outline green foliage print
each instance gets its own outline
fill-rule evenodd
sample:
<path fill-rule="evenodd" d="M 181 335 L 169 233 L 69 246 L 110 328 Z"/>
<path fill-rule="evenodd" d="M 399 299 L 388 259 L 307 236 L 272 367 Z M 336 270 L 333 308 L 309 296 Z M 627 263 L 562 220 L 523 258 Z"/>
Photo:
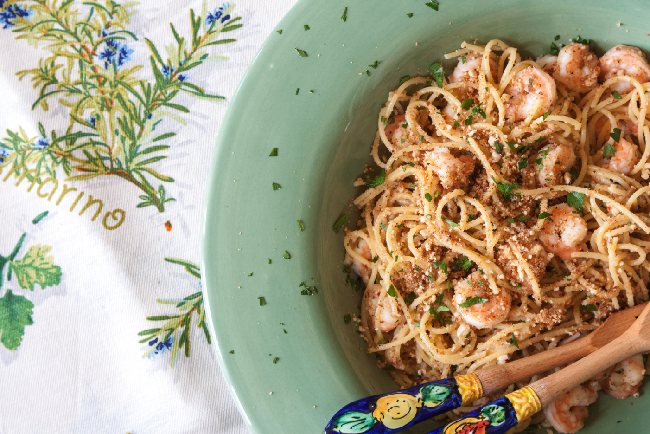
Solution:
<path fill-rule="evenodd" d="M 36 283 L 43 289 L 49 286 L 58 286 L 62 275 L 60 267 L 53 264 L 53 258 L 49 254 L 51 247 L 38 245 L 30 246 L 22 257 L 18 259 L 27 233 L 23 233 L 13 249 L 7 256 L 0 255 L 0 294 L 2 294 L 3 286 L 11 281 L 15 275 L 18 286 L 24 290 L 33 291 Z M 11 289 L 7 289 L 0 299 L 0 342 L 9 350 L 16 350 L 21 342 L 26 326 L 33 324 L 32 316 L 34 304 L 24 296 L 15 294 Z M 48 214 L 45 212 L 34 219 L 32 223 L 37 224 Z"/>
<path fill-rule="evenodd" d="M 165 321 L 160 327 L 141 331 L 137 334 L 144 337 L 139 342 L 148 343 L 149 347 L 142 357 L 150 357 L 170 351 L 170 365 L 174 367 L 179 350 L 183 348 L 186 357 L 190 357 L 190 330 L 195 312 L 196 314 L 195 324 L 197 328 L 203 331 L 206 340 L 210 345 L 211 341 L 210 333 L 205 322 L 204 302 L 202 292 L 198 291 L 182 299 L 156 299 L 159 304 L 175 305 L 178 312 L 177 314 L 158 316 L 150 316 L 145 319 L 149 321 Z M 164 258 L 168 262 L 183 266 L 186 272 L 198 279 L 200 284 L 200 270 L 199 266 L 188 261 L 172 258 Z"/>
<path fill-rule="evenodd" d="M 64 173 L 67 181 L 81 181 L 103 176 L 114 176 L 130 183 L 141 190 L 139 207 L 153 206 L 163 213 L 166 203 L 175 200 L 168 196 L 163 183 L 175 182 L 173 178 L 156 170 L 154 164 L 166 158 L 165 152 L 170 146 L 166 143 L 175 136 L 174 132 L 161 132 L 161 121 L 172 119 L 184 124 L 182 116 L 190 111 L 184 106 L 173 101 L 181 94 L 221 102 L 225 97 L 209 94 L 191 81 L 190 71 L 206 61 L 228 59 L 222 56 L 211 56 L 207 50 L 213 46 L 232 43 L 237 40 L 220 37 L 241 27 L 241 17 L 231 17 L 234 6 L 227 3 L 210 12 L 204 2 L 201 16 L 190 10 L 190 35 L 183 36 L 170 24 L 173 41 L 162 53 L 151 40 L 143 38 L 150 52 L 149 65 L 153 81 L 138 75 L 145 65 L 129 65 L 133 49 L 128 45 L 140 40 L 128 27 L 136 2 L 119 3 L 113 0 L 82 1 L 64 0 L 0 0 L 0 27 L 9 28 L 32 46 L 43 48 L 51 54 L 40 60 L 37 67 L 17 72 L 19 79 L 29 78 L 39 94 L 31 109 L 48 110 L 49 104 L 56 103 L 69 112 L 69 123 L 64 131 L 46 131 L 43 125 L 39 123 L 39 137 L 29 137 L 23 129 L 7 130 L 5 137 L 0 136 L 0 170 L 7 166 L 18 176 L 24 174 L 29 181 L 41 182 L 49 177 L 56 178 L 58 168 Z"/>

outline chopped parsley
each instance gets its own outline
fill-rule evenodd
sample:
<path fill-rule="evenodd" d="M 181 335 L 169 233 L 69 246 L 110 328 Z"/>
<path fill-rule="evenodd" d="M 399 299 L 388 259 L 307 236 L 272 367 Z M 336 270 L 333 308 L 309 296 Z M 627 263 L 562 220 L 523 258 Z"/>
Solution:
<path fill-rule="evenodd" d="M 368 187 L 373 188 L 383 184 L 385 181 L 385 169 L 382 169 L 380 174 L 378 175 L 374 178 L 366 178 L 364 181 Z"/>
<path fill-rule="evenodd" d="M 594 304 L 588 304 L 586 305 L 581 305 L 580 308 L 581 311 L 590 311 L 594 312 L 599 310 L 598 309 Z"/>
<path fill-rule="evenodd" d="M 609 159 L 615 155 L 618 149 L 608 143 L 604 146 L 603 153 L 603 157 L 607 159 Z"/>
<path fill-rule="evenodd" d="M 569 172 L 572 178 L 572 181 L 574 181 L 578 178 L 579 174 L 576 168 L 572 166 Z"/>
<path fill-rule="evenodd" d="M 468 297 L 463 303 L 459 304 L 459 306 L 466 309 L 474 305 L 479 304 L 483 304 L 487 302 L 489 300 L 479 297 Z"/>
<path fill-rule="evenodd" d="M 454 227 L 459 227 L 459 224 L 452 221 L 444 217 L 441 218 L 451 226 Z"/>
<path fill-rule="evenodd" d="M 440 6 L 440 3 L 437 1 L 439 0 L 432 0 L 425 3 L 425 4 L 435 11 L 437 11 Z"/>
<path fill-rule="evenodd" d="M 618 143 L 620 140 L 621 130 L 618 128 L 614 128 L 612 133 L 610 133 L 610 137 L 616 142 Z"/>
<path fill-rule="evenodd" d="M 499 190 L 506 200 L 512 200 L 513 196 L 513 192 L 517 189 L 518 189 L 518 184 L 516 183 L 510 184 L 502 182 L 497 182 L 493 177 L 493 181 L 497 184 L 498 191 Z"/>
<path fill-rule="evenodd" d="M 465 99 L 462 103 L 461 105 L 463 109 L 468 110 L 473 104 L 474 106 L 474 99 L 470 98 L 471 99 Z"/>
<path fill-rule="evenodd" d="M 273 148 L 270 154 L 268 155 L 271 156 L 278 156 L 278 148 Z"/>
<path fill-rule="evenodd" d="M 580 210 L 584 204 L 584 199 L 586 196 L 585 194 L 577 192 L 571 192 L 567 194 L 567 203 L 568 205 L 577 209 Z"/>
<path fill-rule="evenodd" d="M 275 357 L 272 362 L 273 364 L 277 364 L 278 360 L 279 362 L 279 357 Z"/>
<path fill-rule="evenodd" d="M 433 282 L 434 280 L 434 278 L 432 274 L 430 274 L 427 276 L 430 281 Z"/>
<path fill-rule="evenodd" d="M 268 262 L 269 265 L 273 263 L 272 262 L 270 258 L 269 257 Z"/>
<path fill-rule="evenodd" d="M 316 286 L 312 286 L 314 287 L 307 286 L 305 282 L 301 282 L 301 285 L 300 283 L 299 287 L 303 287 L 306 289 L 301 290 L 301 295 L 313 295 L 318 293 L 318 290 Z"/>
<path fill-rule="evenodd" d="M 387 125 L 387 118 L 384 116 L 382 116 L 381 119 L 381 121 L 385 128 Z"/>
<path fill-rule="evenodd" d="M 376 263 L 378 260 L 379 259 L 378 256 L 375 256 L 372 260 L 373 263 Z"/>
<path fill-rule="evenodd" d="M 460 56 L 460 58 L 462 62 L 462 64 L 465 64 L 467 60 L 466 57 L 467 56 Z"/>
<path fill-rule="evenodd" d="M 439 1 L 437 0 L 431 0 L 424 4 L 427 6 L 431 8 L 436 11 L 439 11 Z"/>
<path fill-rule="evenodd" d="M 519 346 L 516 338 L 514 332 L 513 332 L 510 339 L 508 339 L 508 342 L 512 344 L 518 349 L 519 349 Z"/>
<path fill-rule="evenodd" d="M 433 217 L 429 214 L 428 214 L 424 217 L 428 220 L 429 220 Z"/>
<path fill-rule="evenodd" d="M 432 194 L 426 193 L 425 196 L 425 200 L 426 198 L 427 202 L 431 202 L 433 198 L 431 195 Z"/>
<path fill-rule="evenodd" d="M 434 194 L 434 198 L 437 198 L 439 196 L 439 192 L 437 190 Z"/>
<path fill-rule="evenodd" d="M 546 219 L 552 221 L 554 221 L 551 218 L 552 214 L 547 212 L 542 212 L 544 213 L 539 214 L 538 219 Z"/>
<path fill-rule="evenodd" d="M 258 297 L 260 306 L 263 306 L 267 304 L 267 303 L 264 297 Z"/>
<path fill-rule="evenodd" d="M 510 143 L 511 142 L 506 141 L 506 145 L 512 150 L 516 150 L 516 146 L 515 148 L 514 144 Z"/>
<path fill-rule="evenodd" d="M 434 262 L 432 264 L 434 267 L 439 269 L 443 271 L 444 273 L 448 274 L 448 271 L 446 262 L 443 259 L 442 261 Z"/>
<path fill-rule="evenodd" d="M 276 32 L 279 33 L 281 35 L 283 30 L 281 29 Z"/>
<path fill-rule="evenodd" d="M 386 225 L 382 224 L 380 224 L 380 228 L 381 227 L 385 230 L 387 231 L 388 229 Z"/>
<path fill-rule="evenodd" d="M 341 21 L 342 19 L 345 23 L 347 20 L 347 15 L 348 7 L 345 7 L 344 10 L 343 14 L 341 18 Z"/>
<path fill-rule="evenodd" d="M 235 352 L 236 351 L 233 350 L 229 351 L 229 354 L 235 354 Z"/>
<path fill-rule="evenodd" d="M 562 47 L 562 43 L 558 46 L 555 42 L 552 42 L 550 46 L 551 55 L 558 56 L 559 52 L 559 51 Z"/>
<path fill-rule="evenodd" d="M 496 143 L 495 141 L 495 146 L 496 152 L 500 154 L 502 153 L 504 148 L 502 143 L 501 145 L 501 143 L 497 141 Z"/>
<path fill-rule="evenodd" d="M 272 185 L 272 187 L 274 191 L 280 189 L 281 187 L 281 185 L 275 182 L 273 182 Z"/>
<path fill-rule="evenodd" d="M 310 29 L 309 25 L 304 25 L 304 29 L 305 31 L 310 30 Z"/>
<path fill-rule="evenodd" d="M 616 371 L 614 371 L 618 374 L 622 374 L 624 372 L 624 368 L 622 368 Z"/>
<path fill-rule="evenodd" d="M 372 69 L 377 69 L 378 65 L 382 62 L 377 60 L 372 64 L 371 64 L 367 66 L 374 68 Z"/>
<path fill-rule="evenodd" d="M 391 284 L 387 291 L 388 295 L 392 297 L 397 297 L 397 293 L 395 287 Z"/>
<path fill-rule="evenodd" d="M 411 79 L 411 77 L 407 75 L 402 77 L 401 78 L 399 84 L 400 85 L 401 85 L 410 79 Z"/>
<path fill-rule="evenodd" d="M 286 259 L 290 259 L 291 257 L 290 253 L 287 251 L 285 251 L 282 255 L 283 258 Z"/>
<path fill-rule="evenodd" d="M 560 35 L 556 35 L 554 39 L 556 40 L 556 41 L 560 39 Z"/>
<path fill-rule="evenodd" d="M 467 126 L 472 124 L 473 120 L 473 115 L 468 116 L 465 120 L 464 123 Z"/>
<path fill-rule="evenodd" d="M 416 297 L 416 294 L 412 292 L 406 295 L 405 300 L 406 303 L 410 303 L 414 301 Z"/>
<path fill-rule="evenodd" d="M 410 19 L 414 14 L 412 13 L 407 13 L 407 15 Z"/>
<path fill-rule="evenodd" d="M 547 111 L 547 113 L 546 111 L 543 115 L 543 120 L 545 121 L 550 114 L 551 113 Z"/>
<path fill-rule="evenodd" d="M 444 76 L 444 72 L 442 66 L 440 62 L 434 62 L 436 63 L 431 64 L 429 68 L 429 70 L 432 74 L 435 81 L 439 88 L 442 88 L 443 84 Z"/>
<path fill-rule="evenodd" d="M 251 276 L 253 276 L 253 272 L 252 272 L 248 274 L 249 278 Z"/>
<path fill-rule="evenodd" d="M 572 42 L 575 42 L 581 44 L 589 45 L 591 42 L 591 40 L 589 39 L 585 39 L 580 37 L 580 35 L 579 35 L 576 37 L 571 39 Z"/>
<path fill-rule="evenodd" d="M 346 314 L 345 316 L 344 314 L 344 322 L 345 324 L 349 324 L 350 323 L 352 319 L 351 320 L 351 316 L 350 314 Z"/>
<path fill-rule="evenodd" d="M 336 221 L 333 226 L 333 232 L 338 233 L 342 227 L 350 218 L 347 214 L 342 214 Z"/>
<path fill-rule="evenodd" d="M 616 99 L 622 99 L 622 97 L 619 93 L 618 91 L 614 90 L 612 93 L 613 98 Z"/>
<path fill-rule="evenodd" d="M 295 49 L 301 57 L 308 57 L 308 55 L 306 51 L 299 49 L 296 46 Z"/>
<path fill-rule="evenodd" d="M 456 270 L 462 270 L 466 272 L 471 268 L 473 264 L 471 260 L 468 258 L 464 256 L 462 256 L 462 257 L 453 263 L 453 269 Z"/>
<path fill-rule="evenodd" d="M 528 166 L 528 160 L 527 158 L 522 158 L 518 163 L 518 167 L 520 171 Z"/>
<path fill-rule="evenodd" d="M 297 220 L 298 223 L 300 228 L 301 232 L 304 232 L 305 230 L 305 228 L 302 222 L 300 221 L 302 220 Z"/>

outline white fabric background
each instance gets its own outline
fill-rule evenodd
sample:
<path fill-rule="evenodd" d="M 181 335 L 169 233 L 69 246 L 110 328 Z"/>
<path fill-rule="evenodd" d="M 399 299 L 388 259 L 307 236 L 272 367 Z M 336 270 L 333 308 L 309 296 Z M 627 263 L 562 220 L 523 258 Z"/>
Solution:
<path fill-rule="evenodd" d="M 60 285 L 30 292 L 20 289 L 13 281 L 5 284 L 0 294 L 9 288 L 33 301 L 33 324 L 26 327 L 22 343 L 15 352 L 0 346 L 0 434 L 61 433 L 248 433 L 234 405 L 215 358 L 202 333 L 193 327 L 191 357 L 179 354 L 175 368 L 170 367 L 169 352 L 150 358 L 141 357 L 148 344 L 139 344 L 138 332 L 155 326 L 144 317 L 169 313 L 171 307 L 156 303 L 156 298 L 181 298 L 199 290 L 198 280 L 184 272 L 182 267 L 164 262 L 164 257 L 177 257 L 199 264 L 200 219 L 204 190 L 211 153 L 228 102 L 204 101 L 183 95 L 178 102 L 189 107 L 185 126 L 167 120 L 163 130 L 177 132 L 167 153 L 168 157 L 154 166 L 161 172 L 173 177 L 176 182 L 166 184 L 168 194 L 176 198 L 161 214 L 153 207 L 137 209 L 139 191 L 127 182 L 106 177 L 70 184 L 103 200 L 106 210 L 120 208 L 126 211 L 125 223 L 113 232 L 103 229 L 100 216 L 95 222 L 64 205 L 44 199 L 27 190 L 28 183 L 2 182 L 7 170 L 0 174 L 0 254 L 7 255 L 23 232 L 27 233 L 24 246 L 41 244 L 53 247 L 50 254 L 63 273 Z M 264 40 L 297 0 L 239 0 L 232 14 L 242 16 L 243 27 L 224 36 L 238 39 L 234 44 L 211 47 L 210 54 L 230 56 L 228 60 L 204 64 L 190 72 L 191 81 L 205 88 L 206 92 L 232 97 L 243 74 Z M 23 128 L 29 136 L 38 136 L 38 122 L 61 133 L 68 125 L 68 112 L 52 102 L 48 112 L 30 107 L 38 96 L 28 80 L 19 81 L 15 72 L 36 67 L 43 54 L 22 40 L 16 40 L 10 29 L 0 29 L 0 138 L 5 137 L 5 130 Z M 170 21 L 182 33 L 189 34 L 189 8 L 201 13 L 202 1 L 142 0 L 129 28 L 140 40 L 129 44 L 135 51 L 129 64 L 144 64 L 143 74 L 151 74 L 144 36 L 162 47 L 171 41 Z M 50 214 L 36 226 L 30 220 L 47 209 Z M 165 231 L 164 222 L 172 222 L 172 232 Z M 209 11 L 221 5 L 208 0 Z"/>

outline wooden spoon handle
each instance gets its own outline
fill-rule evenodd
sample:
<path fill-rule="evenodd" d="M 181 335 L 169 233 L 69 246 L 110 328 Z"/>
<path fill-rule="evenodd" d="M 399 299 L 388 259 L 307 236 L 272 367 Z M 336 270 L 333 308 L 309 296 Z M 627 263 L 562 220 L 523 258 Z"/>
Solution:
<path fill-rule="evenodd" d="M 530 357 L 519 359 L 515 361 L 500 365 L 495 365 L 481 369 L 475 373 L 480 380 L 483 388 L 484 396 L 488 396 L 507 387 L 511 384 L 516 383 L 529 378 L 534 375 L 546 372 L 556 367 L 574 362 L 598 349 L 591 345 L 589 340 L 583 338 L 565 345 L 556 347 Z"/>
<path fill-rule="evenodd" d="M 648 303 L 644 303 L 615 313 L 608 318 L 604 324 L 587 336 L 570 343 L 534 355 L 501 365 L 494 365 L 475 372 L 481 381 L 484 395 L 487 396 L 504 389 L 511 384 L 530 378 L 534 375 L 546 372 L 558 366 L 572 363 L 606 345 L 627 331 L 641 314 Z"/>
<path fill-rule="evenodd" d="M 628 332 L 617 338 L 602 348 L 592 353 L 563 369 L 530 385 L 539 398 L 544 407 L 556 400 L 559 397 L 578 385 L 585 382 L 600 372 L 628 357 L 643 351 L 638 345 L 633 336 Z"/>

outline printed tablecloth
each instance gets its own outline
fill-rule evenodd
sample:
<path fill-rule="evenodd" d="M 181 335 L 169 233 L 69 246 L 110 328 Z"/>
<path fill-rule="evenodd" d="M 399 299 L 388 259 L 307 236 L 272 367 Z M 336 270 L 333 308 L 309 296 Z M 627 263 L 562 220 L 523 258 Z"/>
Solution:
<path fill-rule="evenodd" d="M 296 0 L 241 0 L 237 4 L 171 0 L 133 2 L 104 0 L 0 0 L 0 387 L 0 434 L 59 433 L 248 433 L 234 405 L 210 345 L 211 337 L 204 311 L 199 270 L 200 215 L 211 153 L 228 102 L 259 47 Z"/>

